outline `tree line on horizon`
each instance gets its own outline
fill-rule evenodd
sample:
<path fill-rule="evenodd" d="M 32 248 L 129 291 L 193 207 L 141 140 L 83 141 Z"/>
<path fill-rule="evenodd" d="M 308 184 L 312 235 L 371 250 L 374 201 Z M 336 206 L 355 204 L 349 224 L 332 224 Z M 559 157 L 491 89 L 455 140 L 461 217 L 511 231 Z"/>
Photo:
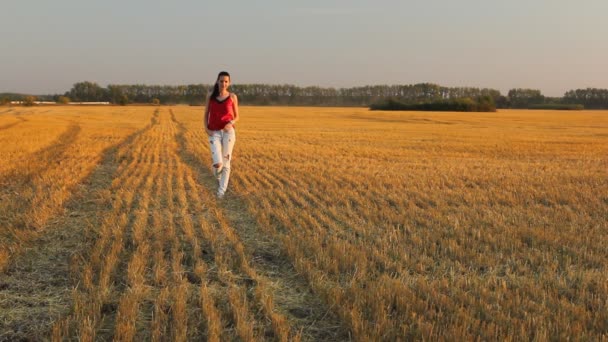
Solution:
<path fill-rule="evenodd" d="M 286 84 L 281 85 L 265 84 L 233 84 L 230 89 L 239 95 L 240 103 L 250 105 L 321 106 L 346 106 L 369 107 L 377 103 L 386 102 L 398 103 L 409 106 L 422 106 L 435 103 L 464 103 L 470 100 L 482 99 L 483 103 L 491 102 L 496 108 L 567 109 L 608 109 L 608 89 L 591 88 L 570 90 L 565 93 L 563 97 L 548 97 L 543 95 L 540 90 L 521 88 L 511 89 L 506 95 L 502 95 L 499 90 L 487 88 L 461 87 L 447 87 L 429 83 L 406 85 L 379 85 L 342 88 L 322 87 L 314 86 L 302 87 Z M 76 82 L 71 89 L 64 94 L 44 95 L 34 96 L 37 100 L 63 103 L 67 101 L 80 102 L 108 102 L 121 105 L 150 103 L 171 105 L 175 104 L 204 105 L 207 97 L 212 89 L 212 85 L 201 84 L 179 85 L 121 85 L 111 84 L 103 88 L 93 81 Z M 11 101 L 23 101 L 27 95 L 11 93 L 0 94 L 0 101 L 4 104 Z"/>

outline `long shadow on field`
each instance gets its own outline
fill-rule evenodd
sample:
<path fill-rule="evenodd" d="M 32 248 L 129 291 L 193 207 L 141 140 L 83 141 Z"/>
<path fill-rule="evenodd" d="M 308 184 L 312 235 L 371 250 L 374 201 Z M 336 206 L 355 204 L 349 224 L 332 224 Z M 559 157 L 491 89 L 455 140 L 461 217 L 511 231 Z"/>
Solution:
<path fill-rule="evenodd" d="M 72 195 L 66 203 L 64 214 L 51 220 L 45 230 L 45 234 L 36 240 L 29 243 L 24 252 L 14 259 L 6 272 L 0 274 L 0 341 L 43 340 L 49 339 L 51 326 L 56 319 L 67 313 L 72 306 L 72 290 L 79 278 L 80 255 L 94 244 L 94 227 L 98 227 L 104 212 L 112 208 L 101 197 L 101 190 L 109 190 L 118 166 L 117 152 L 120 148 L 131 143 L 134 139 L 149 129 L 153 122 L 142 129 L 132 134 L 120 143 L 107 148 L 103 153 L 101 162 L 81 183 L 82 187 Z"/>
<path fill-rule="evenodd" d="M 281 247 L 270 237 L 266 236 L 258 226 L 254 218 L 249 215 L 245 202 L 229 190 L 226 199 L 219 203 L 216 209 L 221 210 L 238 235 L 249 254 L 251 266 L 271 283 L 276 285 L 273 289 L 276 308 L 288 318 L 293 330 L 302 332 L 302 340 L 323 341 L 335 341 L 350 340 L 347 328 L 322 300 L 313 294 L 304 278 L 299 275 L 285 255 L 281 253 Z M 177 141 L 182 161 L 191 167 L 195 174 L 197 182 L 205 187 L 211 193 L 215 193 L 217 186 L 217 182 L 210 172 L 210 165 L 211 161 L 209 155 L 198 155 L 191 152 L 188 147 L 185 126 L 176 120 L 175 116 L 171 110 L 171 117 L 178 127 Z M 206 138 L 203 143 L 207 142 Z"/>

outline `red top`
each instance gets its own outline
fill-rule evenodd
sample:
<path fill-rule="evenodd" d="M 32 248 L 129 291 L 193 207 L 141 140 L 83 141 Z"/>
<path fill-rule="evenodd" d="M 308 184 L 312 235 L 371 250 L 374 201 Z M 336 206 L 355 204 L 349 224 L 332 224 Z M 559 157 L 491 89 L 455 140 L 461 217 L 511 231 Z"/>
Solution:
<path fill-rule="evenodd" d="M 222 130 L 224 126 L 234 119 L 233 104 L 232 98 L 230 94 L 226 99 L 220 101 L 215 98 L 211 98 L 209 102 L 209 114 L 207 126 L 208 130 Z"/>

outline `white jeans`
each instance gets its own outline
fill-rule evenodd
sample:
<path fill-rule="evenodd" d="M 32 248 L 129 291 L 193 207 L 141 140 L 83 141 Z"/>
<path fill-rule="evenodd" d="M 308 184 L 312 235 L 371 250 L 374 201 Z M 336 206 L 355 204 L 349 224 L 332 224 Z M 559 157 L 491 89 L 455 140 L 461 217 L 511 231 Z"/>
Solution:
<path fill-rule="evenodd" d="M 209 137 L 210 147 L 213 163 L 215 165 L 221 163 L 223 170 L 220 177 L 219 182 L 218 195 L 223 195 L 226 191 L 230 175 L 230 161 L 232 158 L 232 152 L 236 139 L 235 129 L 233 128 L 227 132 L 223 130 L 213 131 Z"/>

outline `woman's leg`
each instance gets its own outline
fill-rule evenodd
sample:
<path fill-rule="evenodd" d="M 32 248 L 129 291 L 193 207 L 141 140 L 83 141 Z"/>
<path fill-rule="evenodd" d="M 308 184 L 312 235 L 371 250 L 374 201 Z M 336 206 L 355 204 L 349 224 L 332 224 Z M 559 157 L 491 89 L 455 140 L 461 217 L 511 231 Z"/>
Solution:
<path fill-rule="evenodd" d="M 221 131 L 213 131 L 209 138 L 210 148 L 213 165 L 213 167 L 217 169 L 218 172 L 222 165 L 222 136 Z"/>
<path fill-rule="evenodd" d="M 222 149 L 222 154 L 223 170 L 219 182 L 218 196 L 220 197 L 224 195 L 226 191 L 230 175 L 230 164 L 232 157 L 232 153 L 233 149 L 236 139 L 236 134 L 234 129 L 231 129 L 229 132 L 222 131 L 222 137 L 221 141 Z"/>

